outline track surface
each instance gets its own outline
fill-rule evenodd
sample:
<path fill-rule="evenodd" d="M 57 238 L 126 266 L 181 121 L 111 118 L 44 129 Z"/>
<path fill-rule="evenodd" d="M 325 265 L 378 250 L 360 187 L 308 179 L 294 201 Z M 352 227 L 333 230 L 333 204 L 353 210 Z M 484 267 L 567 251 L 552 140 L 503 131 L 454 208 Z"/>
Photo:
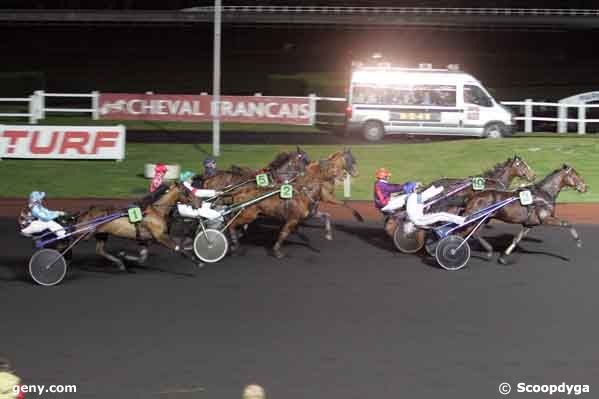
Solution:
<path fill-rule="evenodd" d="M 0 219 L 3 249 L 0 259 L 0 312 L 2 320 L 0 351 L 10 358 L 27 384 L 78 384 L 78 393 L 60 397 L 107 398 L 238 398 L 243 385 L 254 382 L 264 385 L 270 398 L 298 399 L 401 398 L 500 398 L 497 387 L 502 382 L 591 384 L 590 397 L 596 397 L 599 363 L 596 343 L 599 333 L 597 284 L 599 280 L 597 226 L 578 226 L 586 246 L 578 250 L 566 231 L 548 228 L 533 230 L 510 267 L 474 258 L 462 272 L 444 272 L 418 257 L 396 253 L 378 224 L 338 224 L 334 242 L 323 242 L 321 229 L 303 228 L 312 248 L 296 235 L 286 247 L 288 259 L 274 260 L 259 243 L 272 242 L 273 234 L 269 228 L 254 231 L 244 245 L 245 256 L 229 257 L 192 275 L 193 267 L 177 256 L 155 249 L 147 267 L 130 274 L 111 273 L 101 267 L 105 263 L 93 255 L 91 242 L 78 246 L 72 270 L 60 287 L 40 288 L 22 279 L 15 270 L 26 263 L 32 247 L 29 241 L 16 235 L 14 220 Z M 505 248 L 514 226 L 498 225 L 484 232 L 498 248 Z M 127 243 L 115 240 L 108 247 L 117 250 Z M 545 397 L 512 393 L 511 397 Z M 205 390 L 186 394 L 200 386 Z"/>

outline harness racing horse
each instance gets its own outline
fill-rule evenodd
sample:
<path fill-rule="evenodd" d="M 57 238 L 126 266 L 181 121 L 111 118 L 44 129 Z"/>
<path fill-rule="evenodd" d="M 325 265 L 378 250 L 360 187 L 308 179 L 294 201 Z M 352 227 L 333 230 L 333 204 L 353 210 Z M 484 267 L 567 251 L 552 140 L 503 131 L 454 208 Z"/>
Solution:
<path fill-rule="evenodd" d="M 263 169 L 258 172 L 246 167 L 233 166 L 231 171 L 217 171 L 215 175 L 207 178 L 203 179 L 203 186 L 199 188 L 222 190 L 244 182 L 252 183 L 257 174 L 264 173 L 270 174 L 272 179 L 279 182 L 293 178 L 299 173 L 303 171 L 310 161 L 307 153 L 302 150 L 297 146 L 295 152 L 285 152 L 281 153 Z"/>
<path fill-rule="evenodd" d="M 201 265 L 194 257 L 182 251 L 178 244 L 168 235 L 168 216 L 177 202 L 188 203 L 192 200 L 187 191 L 182 185 L 175 183 L 157 200 L 147 206 L 144 210 L 142 220 L 137 223 L 131 223 L 128 217 L 124 216 L 98 226 L 94 232 L 88 234 L 96 237 L 96 253 L 116 264 L 119 270 L 126 271 L 125 263 L 119 258 L 106 252 L 104 248 L 109 235 L 138 241 L 142 247 L 138 257 L 126 256 L 126 260 L 132 260 L 142 263 L 147 259 L 148 253 L 147 246 L 150 241 L 155 241 L 191 260 L 196 264 Z M 77 217 L 77 224 L 124 211 L 113 207 L 104 207 L 92 206 Z"/>
<path fill-rule="evenodd" d="M 532 194 L 532 205 L 522 205 L 520 201 L 514 201 L 497 211 L 491 218 L 503 221 L 503 222 L 522 225 L 522 229 L 498 260 L 502 264 L 507 264 L 507 258 L 512 252 L 516 246 L 529 232 L 534 227 L 540 225 L 547 225 L 568 228 L 576 242 L 578 247 L 582 247 L 582 242 L 577 232 L 569 222 L 555 217 L 556 200 L 563 187 L 571 187 L 581 193 L 586 192 L 588 187 L 582 178 L 572 166 L 565 165 L 551 173 L 538 183 L 513 191 L 506 191 L 490 190 L 477 193 L 469 200 L 464 214 L 471 214 L 490 205 L 517 195 L 520 191 L 527 190 Z M 488 258 L 492 256 L 493 248 L 487 243 Z M 462 233 L 466 235 L 472 230 L 473 226 Z"/>
<path fill-rule="evenodd" d="M 534 181 L 535 177 L 535 173 L 521 157 L 514 155 L 514 156 L 484 172 L 480 175 L 486 179 L 486 187 L 499 190 L 507 190 L 516 177 L 525 179 L 530 182 Z M 422 190 L 424 190 L 433 185 L 438 186 L 443 186 L 445 194 L 463 185 L 469 185 L 466 188 L 446 199 L 439 201 L 429 208 L 426 212 L 438 212 L 442 211 L 457 214 L 461 214 L 465 208 L 469 198 L 476 192 L 471 185 L 471 177 L 461 179 L 453 178 L 443 178 L 433 181 Z M 387 218 L 385 225 L 385 229 L 388 235 L 392 237 L 398 224 L 398 217 L 402 217 L 401 210 L 392 217 Z"/>
<path fill-rule="evenodd" d="M 281 250 L 281 246 L 291 232 L 295 230 L 299 223 L 316 214 L 319 202 L 326 202 L 351 208 L 343 202 L 336 200 L 333 189 L 334 181 L 341 180 L 346 172 L 353 176 L 357 176 L 358 172 L 355 159 L 349 149 L 333 154 L 323 163 L 309 167 L 304 175 L 298 177 L 293 183 L 293 197 L 289 199 L 284 199 L 277 196 L 272 196 L 246 208 L 237 216 L 229 226 L 229 232 L 231 239 L 233 252 L 239 247 L 237 228 L 252 222 L 260 216 L 267 216 L 279 219 L 285 222 L 279 233 L 277 240 L 272 249 L 274 254 L 278 259 L 284 256 Z M 233 194 L 233 203 L 241 203 L 252 199 L 273 190 L 266 188 L 248 188 L 239 190 Z M 326 227 L 327 231 L 326 239 L 332 239 L 330 220 L 327 215 Z M 361 216 L 353 209 L 354 216 L 360 220 Z"/>

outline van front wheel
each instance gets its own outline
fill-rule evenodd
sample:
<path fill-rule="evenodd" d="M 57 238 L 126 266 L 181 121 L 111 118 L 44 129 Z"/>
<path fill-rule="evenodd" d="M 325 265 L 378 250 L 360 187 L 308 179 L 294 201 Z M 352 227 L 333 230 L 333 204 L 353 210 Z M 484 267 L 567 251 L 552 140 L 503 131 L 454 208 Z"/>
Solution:
<path fill-rule="evenodd" d="M 494 138 L 496 139 L 505 137 L 509 135 L 509 132 L 505 125 L 501 123 L 492 123 L 488 125 L 487 125 L 484 130 L 483 137 L 490 138 Z"/>
<path fill-rule="evenodd" d="M 384 134 L 384 129 L 383 125 L 379 122 L 375 121 L 369 121 L 364 124 L 363 131 L 363 135 L 366 140 L 374 142 L 375 141 L 379 141 L 383 138 Z"/>

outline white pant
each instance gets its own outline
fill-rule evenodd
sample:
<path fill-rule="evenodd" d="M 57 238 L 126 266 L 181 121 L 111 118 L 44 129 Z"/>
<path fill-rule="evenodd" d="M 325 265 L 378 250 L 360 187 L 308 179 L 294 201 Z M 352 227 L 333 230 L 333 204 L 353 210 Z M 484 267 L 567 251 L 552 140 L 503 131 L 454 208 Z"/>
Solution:
<path fill-rule="evenodd" d="M 380 209 L 384 212 L 391 212 L 401 208 L 404 207 L 408 194 L 402 194 L 394 197 L 390 199 L 387 205 Z"/>
<path fill-rule="evenodd" d="M 201 208 L 195 208 L 189 205 L 183 204 L 177 204 L 177 208 L 180 215 L 184 217 L 192 218 L 196 218 L 201 217 L 211 220 L 217 219 L 222 217 L 219 212 L 211 208 L 209 203 L 204 202 Z"/>
<path fill-rule="evenodd" d="M 56 234 L 59 237 L 63 237 L 65 234 L 64 228 L 58 223 L 54 221 L 47 221 L 35 220 L 30 223 L 27 227 L 21 230 L 21 233 L 27 236 L 30 236 L 37 233 L 40 233 L 46 230 L 49 230 Z"/>
<path fill-rule="evenodd" d="M 419 194 L 409 194 L 407 201 L 407 214 L 409 219 L 416 225 L 424 227 L 427 227 L 439 222 L 449 222 L 457 224 L 463 224 L 465 218 L 460 216 L 445 212 L 424 214 L 425 201 L 435 196 L 444 190 L 442 187 L 437 188 L 433 186 Z"/>

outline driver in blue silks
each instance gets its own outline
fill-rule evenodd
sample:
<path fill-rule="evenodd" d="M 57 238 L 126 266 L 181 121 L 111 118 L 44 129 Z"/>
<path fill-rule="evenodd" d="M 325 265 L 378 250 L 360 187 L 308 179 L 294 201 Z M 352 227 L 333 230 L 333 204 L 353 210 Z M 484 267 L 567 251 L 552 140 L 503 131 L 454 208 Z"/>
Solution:
<path fill-rule="evenodd" d="M 66 214 L 65 212 L 59 211 L 52 211 L 46 208 L 41 204 L 45 196 L 45 192 L 32 191 L 29 198 L 28 208 L 21 213 L 19 222 L 21 226 L 21 233 L 27 236 L 42 232 L 47 229 L 53 232 L 59 237 L 63 237 L 65 233 L 63 226 L 56 222 L 55 219 Z"/>
<path fill-rule="evenodd" d="M 208 158 L 203 161 L 204 171 L 203 177 L 205 178 L 209 178 L 214 176 L 217 172 L 216 164 L 216 160 L 215 160 L 211 158 Z"/>

